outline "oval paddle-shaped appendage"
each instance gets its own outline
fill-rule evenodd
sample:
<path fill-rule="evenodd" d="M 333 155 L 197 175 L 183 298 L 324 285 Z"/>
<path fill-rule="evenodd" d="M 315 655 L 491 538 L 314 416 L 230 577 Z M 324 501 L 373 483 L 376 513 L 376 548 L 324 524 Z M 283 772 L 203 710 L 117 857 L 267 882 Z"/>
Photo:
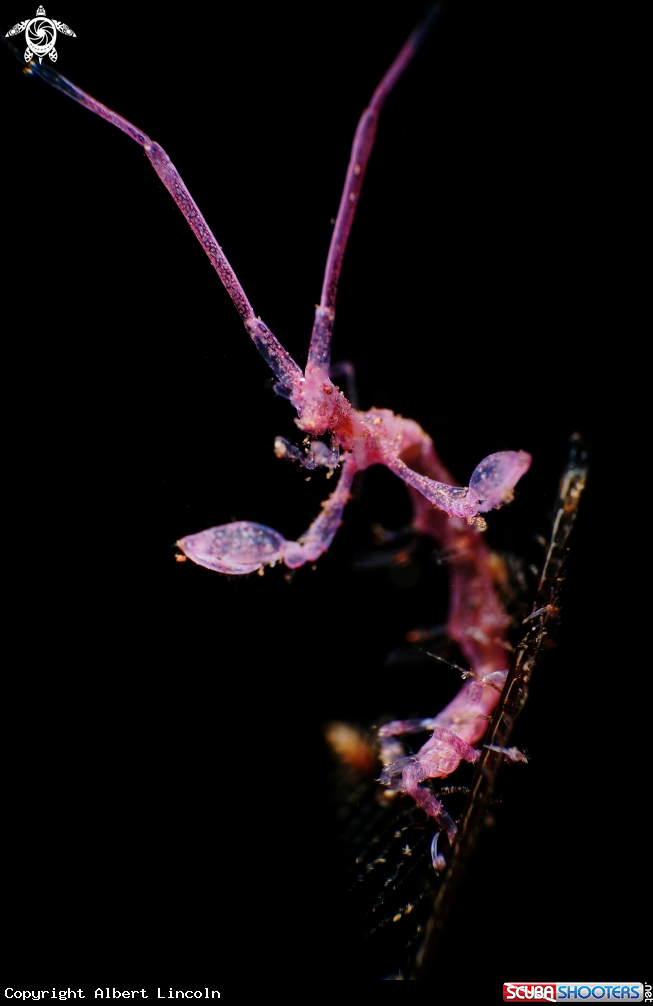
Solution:
<path fill-rule="evenodd" d="M 532 459 L 526 451 L 505 451 L 493 454 L 483 459 L 473 472 L 469 483 L 468 498 L 478 501 L 479 512 L 486 512 L 511 501 L 513 497 L 513 490 L 518 481 L 528 470 Z"/>
<path fill-rule="evenodd" d="M 179 540 L 176 544 L 190 560 L 209 569 L 228 574 L 244 574 L 253 572 L 265 565 L 277 562 L 282 556 L 283 550 L 287 542 L 278 532 L 266 526 L 246 521 L 239 521 L 211 528 Z"/>

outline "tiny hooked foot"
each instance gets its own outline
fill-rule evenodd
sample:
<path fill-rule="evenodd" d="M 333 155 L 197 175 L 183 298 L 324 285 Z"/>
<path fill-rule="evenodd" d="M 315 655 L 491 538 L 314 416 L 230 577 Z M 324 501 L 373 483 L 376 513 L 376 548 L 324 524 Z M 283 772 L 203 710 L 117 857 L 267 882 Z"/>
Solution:
<path fill-rule="evenodd" d="M 433 837 L 430 848 L 433 868 L 438 872 L 442 871 L 446 866 L 446 861 L 444 855 L 438 852 L 437 846 L 441 833 L 440 831 L 436 831 Z"/>

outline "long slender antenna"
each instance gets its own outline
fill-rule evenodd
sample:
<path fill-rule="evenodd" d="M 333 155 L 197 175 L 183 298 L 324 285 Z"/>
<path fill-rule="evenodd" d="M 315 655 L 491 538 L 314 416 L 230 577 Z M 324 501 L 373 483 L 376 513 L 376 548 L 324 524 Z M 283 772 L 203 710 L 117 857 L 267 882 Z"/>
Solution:
<path fill-rule="evenodd" d="M 422 22 L 412 32 L 375 90 L 369 104 L 362 114 L 356 129 L 344 186 L 328 254 L 320 301 L 316 311 L 309 349 L 307 370 L 314 369 L 329 373 L 332 331 L 335 318 L 335 304 L 342 261 L 355 215 L 364 178 L 375 140 L 379 117 L 387 97 L 420 48 L 443 7 L 443 3 L 437 3 Z"/>
<path fill-rule="evenodd" d="M 130 122 L 88 94 L 51 67 L 31 62 L 25 71 L 28 75 L 39 77 L 57 90 L 121 130 L 142 147 L 157 174 L 181 211 L 190 227 L 205 251 L 257 348 L 283 386 L 292 388 L 302 377 L 302 371 L 276 337 L 256 315 L 234 271 L 180 175 L 163 148 Z M 6 40 L 18 58 L 18 49 Z"/>

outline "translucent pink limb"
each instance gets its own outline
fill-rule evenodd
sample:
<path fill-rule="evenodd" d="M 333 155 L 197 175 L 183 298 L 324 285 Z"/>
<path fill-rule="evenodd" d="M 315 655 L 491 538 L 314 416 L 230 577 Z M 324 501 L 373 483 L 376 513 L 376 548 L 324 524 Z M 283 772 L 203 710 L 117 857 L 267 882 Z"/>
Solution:
<path fill-rule="evenodd" d="M 297 540 L 303 549 L 306 556 L 306 561 L 314 561 L 328 549 L 342 521 L 342 514 L 349 499 L 353 479 L 357 469 L 353 457 L 349 456 L 343 463 L 340 477 L 336 489 L 322 505 L 321 512 L 307 531 Z"/>
<path fill-rule="evenodd" d="M 275 438 L 274 447 L 275 455 L 280 458 L 286 458 L 298 462 L 301 467 L 313 470 L 319 467 L 323 467 L 334 470 L 339 463 L 339 449 L 337 445 L 329 448 L 324 442 L 319 440 L 311 441 L 303 452 L 297 447 L 292 444 L 285 438 L 280 436 Z"/>
<path fill-rule="evenodd" d="M 430 765 L 420 757 L 421 753 L 417 756 L 403 756 L 385 767 L 381 774 L 379 781 L 385 786 L 387 792 L 405 792 L 410 794 L 415 801 L 428 815 L 436 820 L 442 829 L 446 830 L 450 840 L 454 837 L 457 829 L 453 820 L 444 808 L 440 800 L 429 790 L 420 784 L 432 778 Z M 435 774 L 443 777 L 450 773 L 446 771 L 440 771 Z"/>
<path fill-rule="evenodd" d="M 341 265 L 354 218 L 364 177 L 375 140 L 379 116 L 388 95 L 419 49 L 440 10 L 440 5 L 436 5 L 425 19 L 411 34 L 375 90 L 369 105 L 363 112 L 356 129 L 344 186 L 329 249 L 320 301 L 316 311 L 308 355 L 307 372 L 314 370 L 325 373 L 329 371 L 332 331 L 335 318 L 335 304 Z"/>
<path fill-rule="evenodd" d="M 455 837 L 457 830 L 455 823 L 443 806 L 439 799 L 427 788 L 420 784 L 431 778 L 446 776 L 450 772 L 439 772 L 434 770 L 427 759 L 412 759 L 403 771 L 403 788 L 424 811 L 437 822 L 442 831 L 446 831 L 450 842 Z"/>
<path fill-rule="evenodd" d="M 394 791 L 403 790 L 402 776 L 405 766 L 414 758 L 406 756 L 405 749 L 396 737 L 407 735 L 433 731 L 437 721 L 433 718 L 421 718 L 419 719 L 397 720 L 382 725 L 377 732 L 380 740 L 380 759 L 384 767 L 380 779 L 383 785 Z"/>
<path fill-rule="evenodd" d="M 381 739 L 401 735 L 410 734 L 433 730 L 436 725 L 435 718 L 420 718 L 396 721 L 392 721 L 381 726 L 378 731 L 378 735 Z"/>
<path fill-rule="evenodd" d="M 264 525 L 247 521 L 239 521 L 217 526 L 179 540 L 176 544 L 192 562 L 223 574 L 249 574 L 265 566 L 282 562 L 289 568 L 294 569 L 315 560 L 328 549 L 340 525 L 344 508 L 348 500 L 356 465 L 350 460 L 344 466 L 336 489 L 322 505 L 321 512 L 305 533 L 296 541 L 288 541 L 278 532 Z"/>
<path fill-rule="evenodd" d="M 526 754 L 516 747 L 507 748 L 492 744 L 486 744 L 482 746 L 488 750 L 494 751 L 498 753 L 502 753 L 508 762 L 521 762 L 528 764 L 529 759 Z"/>
<path fill-rule="evenodd" d="M 469 488 L 454 487 L 431 479 L 412 470 L 399 458 L 386 461 L 388 467 L 404 481 L 418 491 L 437 508 L 454 517 L 471 518 L 508 502 L 513 498 L 514 487 L 531 465 L 531 456 L 525 451 L 505 451 L 488 456 L 477 467 L 471 477 Z"/>
<path fill-rule="evenodd" d="M 92 97 L 50 67 L 30 63 L 30 72 L 42 78 L 55 88 L 122 131 L 142 147 L 160 179 L 176 203 L 210 260 L 257 348 L 272 370 L 280 383 L 280 391 L 289 395 L 302 376 L 302 371 L 268 328 L 255 316 L 254 311 L 230 264 L 176 169 L 164 149 L 127 120 Z"/>

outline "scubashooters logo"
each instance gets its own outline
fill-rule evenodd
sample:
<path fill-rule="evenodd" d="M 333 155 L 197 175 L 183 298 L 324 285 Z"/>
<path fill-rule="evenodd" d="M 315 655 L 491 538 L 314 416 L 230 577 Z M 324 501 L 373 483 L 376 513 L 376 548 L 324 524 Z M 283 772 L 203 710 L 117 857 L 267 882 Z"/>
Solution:
<path fill-rule="evenodd" d="M 67 36 L 76 37 L 75 33 L 64 23 L 45 17 L 45 9 L 39 5 L 35 17 L 30 20 L 20 22 L 15 25 L 7 32 L 5 37 L 17 35 L 24 31 L 27 45 L 24 55 L 25 60 L 28 64 L 36 56 L 41 64 L 43 56 L 47 54 L 52 62 L 57 62 L 58 54 L 55 45 L 58 31 Z"/>
<path fill-rule="evenodd" d="M 619 1001 L 642 1002 L 644 998 L 644 988 L 642 983 L 629 982 L 625 983 L 557 982 L 516 982 L 503 984 L 503 1002 L 564 1002 L 576 1004 L 583 1002 L 594 1004 L 600 1001 Z"/>
<path fill-rule="evenodd" d="M 151 997 L 159 999 L 189 999 L 194 998 L 217 999 L 221 997 L 219 991 L 208 988 L 201 990 L 182 990 L 157 988 L 156 995 L 151 989 L 125 990 L 108 988 L 96 988 L 92 994 L 95 999 L 143 999 Z M 22 990 L 9 987 L 4 989 L 4 998 L 9 999 L 14 998 L 24 1000 L 28 999 L 39 1000 L 47 998 L 63 1000 L 91 997 L 91 993 L 81 989 L 74 990 L 53 988 L 49 990 Z"/>

